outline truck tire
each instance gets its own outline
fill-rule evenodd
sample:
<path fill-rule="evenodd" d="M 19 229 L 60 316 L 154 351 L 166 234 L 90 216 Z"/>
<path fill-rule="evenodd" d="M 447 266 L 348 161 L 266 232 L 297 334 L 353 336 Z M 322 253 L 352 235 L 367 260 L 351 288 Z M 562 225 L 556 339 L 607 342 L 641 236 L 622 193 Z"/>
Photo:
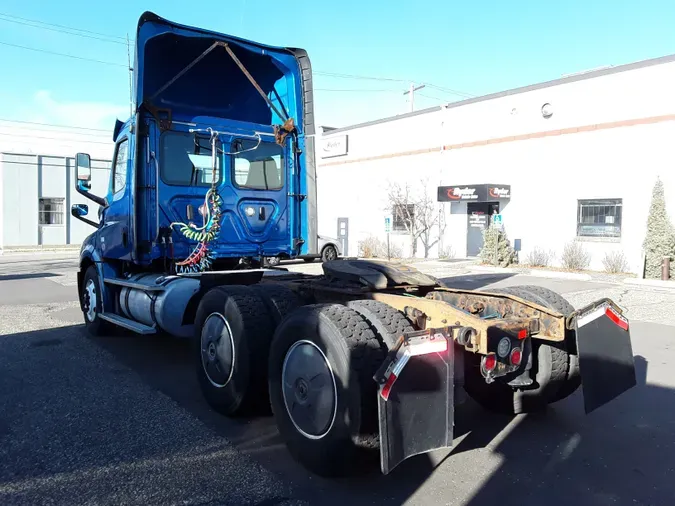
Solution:
<path fill-rule="evenodd" d="M 565 349 L 568 357 L 568 368 L 566 380 L 562 384 L 551 402 L 555 402 L 563 399 L 574 393 L 581 386 L 581 380 L 579 366 L 579 358 L 576 352 L 576 343 L 573 335 L 568 335 L 565 345 Z M 540 304 L 548 308 L 556 310 L 567 317 L 576 309 L 563 297 L 557 293 L 547 288 L 534 285 L 523 285 L 518 288 L 531 295 L 532 298 L 526 299 Z"/>
<path fill-rule="evenodd" d="M 102 300 L 100 295 L 102 291 L 97 269 L 94 265 L 90 265 L 85 272 L 82 283 L 82 305 L 85 328 L 90 335 L 96 337 L 104 335 L 110 331 L 111 327 L 107 321 L 102 320 L 98 315 L 103 312 Z"/>
<path fill-rule="evenodd" d="M 259 410 L 268 398 L 267 387 L 267 361 L 271 337 L 273 333 L 273 321 L 263 300 L 251 288 L 244 286 L 221 286 L 209 290 L 201 300 L 196 313 L 194 346 L 195 366 L 200 387 L 207 402 L 217 412 L 229 416 L 243 415 Z"/>
<path fill-rule="evenodd" d="M 411 322 L 403 313 L 392 307 L 382 302 L 369 299 L 352 301 L 348 302 L 347 306 L 356 311 L 365 319 L 370 326 L 372 331 L 381 337 L 388 349 L 392 348 L 395 344 L 398 338 L 403 334 L 415 330 Z"/>
<path fill-rule="evenodd" d="M 480 356 L 471 354 L 467 357 L 465 373 L 465 389 L 472 398 L 484 407 L 493 411 L 515 414 L 539 411 L 545 409 L 547 405 L 561 399 L 560 394 L 567 383 L 570 360 L 564 343 L 548 342 L 532 339 L 533 368 L 536 372 L 534 388 L 516 389 L 499 379 L 491 384 L 486 384 L 480 372 L 479 365 Z M 516 286 L 500 289 L 489 290 L 492 292 L 509 294 L 557 310 L 552 304 L 561 304 L 562 297 L 545 289 L 532 291 L 533 286 Z"/>
<path fill-rule="evenodd" d="M 260 283 L 249 286 L 262 300 L 266 306 L 269 313 L 272 317 L 275 327 L 279 324 L 284 317 L 302 304 L 301 300 L 297 294 L 285 286 L 275 283 Z"/>
<path fill-rule="evenodd" d="M 292 455 L 308 470 L 322 476 L 338 476 L 357 471 L 357 463 L 369 461 L 378 442 L 378 429 L 376 385 L 372 377 L 386 356 L 386 348 L 361 315 L 351 308 L 337 304 L 315 304 L 298 308 L 285 318 L 276 330 L 269 353 L 269 387 L 272 410 L 280 433 Z"/>

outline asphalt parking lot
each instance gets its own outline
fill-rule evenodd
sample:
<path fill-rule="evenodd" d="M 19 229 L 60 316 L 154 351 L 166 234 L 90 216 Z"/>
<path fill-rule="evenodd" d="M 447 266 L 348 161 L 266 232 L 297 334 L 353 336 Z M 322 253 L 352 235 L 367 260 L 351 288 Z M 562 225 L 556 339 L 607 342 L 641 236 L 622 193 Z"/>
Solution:
<path fill-rule="evenodd" d="M 353 479 L 330 481 L 309 475 L 289 457 L 270 417 L 247 420 L 228 420 L 210 411 L 198 392 L 186 341 L 121 333 L 96 339 L 84 335 L 75 286 L 76 258 L 75 254 L 0 256 L 0 504 L 114 504 L 267 505 L 314 504 L 472 505 L 662 505 L 675 503 L 675 374 L 675 292 L 613 284 L 536 278 L 501 274 L 479 274 L 437 265 L 426 270 L 453 286 L 475 288 L 537 283 L 561 292 L 577 307 L 607 295 L 625 307 L 631 323 L 639 386 L 589 416 L 584 414 L 580 392 L 536 416 L 503 417 L 488 415 L 470 401 L 457 412 L 454 449 L 408 460 L 387 477 L 380 476 L 378 470 Z M 319 271 L 320 263 L 289 266 L 294 270 Z"/>

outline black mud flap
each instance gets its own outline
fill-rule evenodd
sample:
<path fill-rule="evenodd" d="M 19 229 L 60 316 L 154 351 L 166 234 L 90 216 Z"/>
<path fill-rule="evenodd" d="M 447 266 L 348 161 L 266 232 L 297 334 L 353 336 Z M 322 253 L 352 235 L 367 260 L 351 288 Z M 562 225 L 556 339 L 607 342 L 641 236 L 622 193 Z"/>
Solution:
<path fill-rule="evenodd" d="M 585 410 L 587 414 L 609 402 L 637 384 L 630 334 L 629 323 L 618 307 L 610 299 L 604 299 L 575 312 L 571 317 L 576 335 L 577 349 Z"/>
<path fill-rule="evenodd" d="M 378 399 L 381 467 L 382 473 L 386 475 L 407 458 L 434 450 L 452 446 L 453 437 L 454 411 L 454 368 L 453 343 L 450 327 L 411 332 L 401 336 L 374 377 L 378 385 Z"/>

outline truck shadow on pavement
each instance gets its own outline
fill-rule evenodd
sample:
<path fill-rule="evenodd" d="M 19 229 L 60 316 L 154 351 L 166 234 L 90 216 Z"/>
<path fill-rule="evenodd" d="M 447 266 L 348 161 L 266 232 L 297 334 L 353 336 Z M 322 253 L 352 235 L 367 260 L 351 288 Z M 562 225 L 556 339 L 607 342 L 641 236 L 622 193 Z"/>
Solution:
<path fill-rule="evenodd" d="M 96 464 L 106 466 L 124 461 L 140 463 L 149 456 L 133 451 L 120 453 L 124 448 L 133 449 L 142 441 L 162 440 L 163 453 L 198 452 L 197 437 L 186 434 L 168 442 L 163 433 L 186 425 L 180 412 L 184 410 L 211 429 L 215 436 L 228 439 L 240 451 L 293 486 L 293 497 L 320 505 L 369 504 L 468 504 L 475 506 L 494 504 L 532 505 L 607 504 L 675 504 L 675 485 L 671 477 L 675 467 L 675 390 L 646 383 L 648 361 L 637 355 L 638 386 L 589 415 L 583 413 L 581 392 L 551 406 L 546 413 L 513 417 L 489 414 L 470 401 L 456 410 L 455 448 L 410 458 L 384 477 L 376 466 L 352 478 L 329 480 L 310 475 L 289 456 L 271 417 L 231 420 L 212 412 L 200 395 L 187 342 L 160 336 L 138 336 L 125 333 L 96 339 L 85 337 L 82 325 L 3 336 L 3 343 L 25 343 L 11 352 L 0 374 L 5 389 L 0 405 L 6 404 L 0 419 L 0 454 L 6 465 L 0 465 L 0 496 L 17 499 L 10 490 L 2 492 L 8 483 L 24 483 L 56 471 L 51 463 L 45 469 L 43 446 L 34 454 L 23 443 L 7 446 L 5 436 L 20 441 L 58 441 L 59 457 L 72 470 L 89 468 L 94 450 L 103 444 L 99 431 L 104 426 L 115 435 L 115 452 L 98 454 Z M 180 407 L 175 423 L 164 406 L 157 421 L 149 404 L 148 424 L 163 423 L 141 434 L 128 428 L 127 415 L 101 419 L 119 409 L 121 399 L 129 397 L 131 385 L 139 378 L 150 387 L 164 393 Z M 72 433 L 72 414 L 67 411 L 68 402 L 73 402 L 98 416 Z M 59 489 L 49 489 L 66 503 L 70 492 L 87 485 L 79 482 L 51 482 Z M 97 364 L 85 365 L 93 342 L 109 353 L 98 354 Z M 114 501 L 103 489 L 98 499 L 105 503 Z M 110 375 L 114 375 L 121 391 L 115 391 Z M 224 495 L 234 484 L 222 482 Z M 32 358 L 17 362 L 19 355 L 28 353 Z M 98 382 L 113 390 L 98 391 Z M 85 407 L 83 403 L 98 403 L 98 407 Z M 54 360 L 67 365 L 48 366 Z M 71 439 L 75 446 L 64 445 Z"/>
<path fill-rule="evenodd" d="M 199 393 L 187 342 L 163 337 L 117 336 L 96 341 L 136 372 L 149 384 L 168 395 L 217 433 L 230 441 L 242 452 L 254 458 L 263 466 L 294 485 L 296 497 L 321 505 L 368 504 L 468 504 L 475 506 L 494 504 L 497 497 L 500 504 L 526 505 L 585 504 L 667 504 L 658 499 L 657 489 L 675 499 L 675 488 L 668 474 L 675 466 L 675 392 L 670 389 L 646 384 L 647 362 L 642 356 L 636 356 L 637 386 L 590 415 L 584 413 L 581 392 L 553 405 L 544 413 L 512 417 L 488 413 L 469 399 L 455 411 L 454 448 L 407 459 L 387 476 L 380 475 L 378 463 L 352 477 L 330 480 L 311 475 L 292 459 L 278 434 L 273 418 L 266 416 L 250 419 L 228 419 L 211 411 Z"/>

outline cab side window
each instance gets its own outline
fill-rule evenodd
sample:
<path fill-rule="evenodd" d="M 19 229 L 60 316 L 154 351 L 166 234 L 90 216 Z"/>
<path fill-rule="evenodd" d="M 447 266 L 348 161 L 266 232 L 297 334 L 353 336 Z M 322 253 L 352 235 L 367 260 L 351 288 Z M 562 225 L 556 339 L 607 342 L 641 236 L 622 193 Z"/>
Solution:
<path fill-rule="evenodd" d="M 126 184 L 127 174 L 128 150 L 128 140 L 124 138 L 118 145 L 113 170 L 113 194 L 116 194 L 125 188 Z"/>

